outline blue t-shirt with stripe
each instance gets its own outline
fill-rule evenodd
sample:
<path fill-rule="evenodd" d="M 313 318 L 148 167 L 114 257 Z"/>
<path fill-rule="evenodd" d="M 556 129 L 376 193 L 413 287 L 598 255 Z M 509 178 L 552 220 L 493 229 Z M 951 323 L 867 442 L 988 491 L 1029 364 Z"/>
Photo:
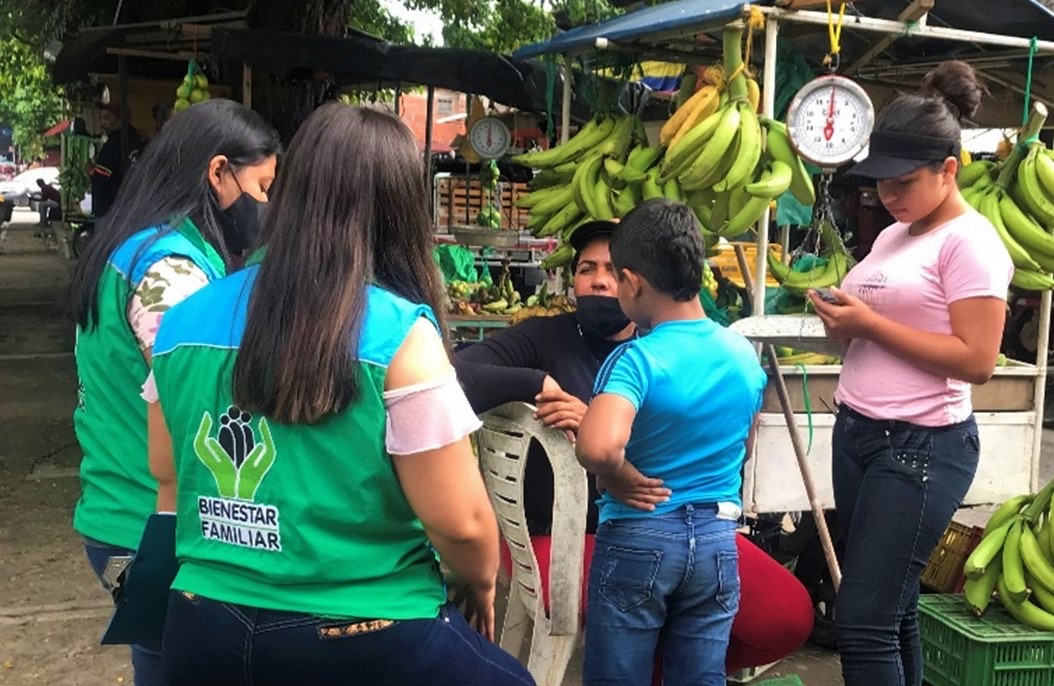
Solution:
<path fill-rule="evenodd" d="M 600 499 L 600 521 L 663 514 L 688 503 L 741 502 L 742 472 L 746 442 L 755 414 L 759 411 L 767 379 L 752 345 L 742 336 L 707 319 L 662 322 L 646 336 L 623 344 L 610 355 L 599 372 L 593 394 L 612 393 L 628 399 L 637 410 L 625 456 L 645 476 L 662 479 L 671 492 L 670 499 L 651 513 L 623 505 L 606 493 Z"/>

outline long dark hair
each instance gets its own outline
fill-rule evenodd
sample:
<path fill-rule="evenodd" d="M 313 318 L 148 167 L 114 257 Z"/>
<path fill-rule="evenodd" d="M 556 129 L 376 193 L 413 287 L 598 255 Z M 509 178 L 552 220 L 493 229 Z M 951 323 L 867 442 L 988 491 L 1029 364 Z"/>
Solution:
<path fill-rule="evenodd" d="M 72 317 L 82 329 L 93 329 L 98 319 L 98 281 L 112 253 L 132 235 L 148 227 L 169 223 L 176 225 L 188 216 L 192 219 L 206 241 L 212 245 L 229 265 L 231 256 L 225 245 L 218 219 L 220 209 L 207 179 L 208 164 L 216 155 L 224 155 L 234 170 L 259 163 L 280 151 L 281 144 L 277 133 L 260 115 L 231 100 L 217 99 L 195 105 L 173 117 L 147 146 L 125 178 L 109 211 L 97 224 L 92 240 L 80 259 L 72 281 Z"/>
<path fill-rule="evenodd" d="M 431 256 L 432 241 L 422 160 L 411 132 L 397 117 L 371 109 L 329 102 L 312 113 L 293 138 L 274 187 L 262 237 L 268 249 L 249 303 L 246 327 L 234 367 L 233 394 L 238 407 L 287 423 L 316 423 L 348 406 L 359 397 L 356 350 L 364 313 L 368 285 L 372 282 L 410 301 L 429 305 L 442 325 L 442 280 Z"/>

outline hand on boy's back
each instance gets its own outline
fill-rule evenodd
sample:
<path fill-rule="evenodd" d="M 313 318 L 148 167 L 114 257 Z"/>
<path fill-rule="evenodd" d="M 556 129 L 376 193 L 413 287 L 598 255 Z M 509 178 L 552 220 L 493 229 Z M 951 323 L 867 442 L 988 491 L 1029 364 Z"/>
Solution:
<path fill-rule="evenodd" d="M 672 491 L 668 488 L 664 487 L 661 479 L 646 477 L 628 461 L 624 461 L 621 468 L 615 473 L 597 477 L 597 488 L 602 492 L 606 491 L 618 501 L 633 508 L 645 511 L 654 511 L 657 505 L 667 501 Z"/>
<path fill-rule="evenodd" d="M 549 427 L 564 430 L 571 442 L 575 442 L 575 435 L 587 408 L 586 404 L 576 397 L 564 391 L 551 376 L 547 376 L 543 384 L 542 390 L 535 398 L 537 409 L 535 417 L 545 425 Z"/>

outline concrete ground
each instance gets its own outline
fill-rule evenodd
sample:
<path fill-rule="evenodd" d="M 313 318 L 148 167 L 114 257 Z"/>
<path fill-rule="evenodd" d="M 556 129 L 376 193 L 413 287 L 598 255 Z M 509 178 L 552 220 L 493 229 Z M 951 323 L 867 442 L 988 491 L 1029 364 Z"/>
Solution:
<path fill-rule="evenodd" d="M 71 527 L 72 510 L 79 493 L 77 470 L 80 457 L 71 422 L 76 392 L 72 326 L 66 316 L 66 301 L 71 263 L 66 262 L 54 244 L 34 235 L 36 215 L 20 209 L 0 244 L 0 685 L 106 686 L 133 682 L 127 647 L 102 647 L 97 643 L 111 612 L 111 603 L 97 583 L 85 559 L 80 540 Z M 842 683 L 837 654 L 809 645 L 766 671 L 756 681 L 795 674 L 808 686 L 835 686 Z M 564 685 L 581 684 L 581 650 L 574 655 Z M 1049 478 L 1053 468 L 1047 459 L 1041 477 Z M 983 514 L 966 515 L 984 523 Z M 1045 444 L 1054 432 L 1046 432 Z"/>

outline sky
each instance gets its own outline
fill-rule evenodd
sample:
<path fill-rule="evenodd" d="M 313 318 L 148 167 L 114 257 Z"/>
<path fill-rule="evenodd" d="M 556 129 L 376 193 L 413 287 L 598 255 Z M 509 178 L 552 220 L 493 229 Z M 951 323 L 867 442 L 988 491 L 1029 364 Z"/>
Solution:
<path fill-rule="evenodd" d="M 393 16 L 402 21 L 412 23 L 418 40 L 431 34 L 434 46 L 443 46 L 442 29 L 443 25 L 437 13 L 432 12 L 411 10 L 400 0 L 380 0 L 380 4 L 386 8 Z"/>

